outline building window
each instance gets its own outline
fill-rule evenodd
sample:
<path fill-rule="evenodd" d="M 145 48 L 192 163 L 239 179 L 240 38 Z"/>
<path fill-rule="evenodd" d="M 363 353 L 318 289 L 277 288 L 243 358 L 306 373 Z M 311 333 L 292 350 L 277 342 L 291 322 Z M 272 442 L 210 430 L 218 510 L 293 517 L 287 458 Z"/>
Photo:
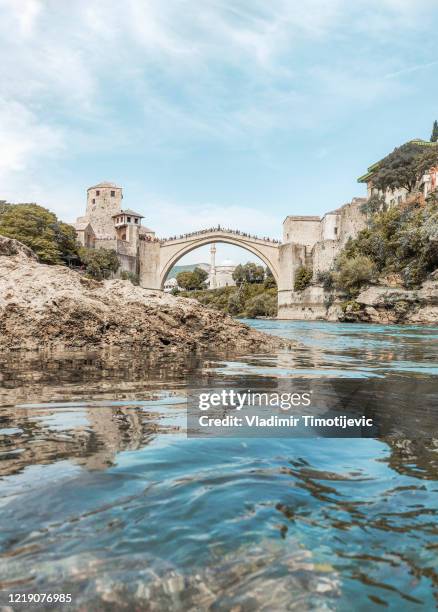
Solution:
<path fill-rule="evenodd" d="M 113 189 L 111 192 L 111 197 L 115 197 L 115 192 Z"/>
<path fill-rule="evenodd" d="M 95 204 L 95 198 L 92 199 L 92 204 Z"/>
<path fill-rule="evenodd" d="M 139 219 L 135 218 L 135 223 L 138 224 L 138 220 Z"/>
<path fill-rule="evenodd" d="M 99 196 L 100 194 L 100 190 L 96 190 L 96 196 Z"/>
<path fill-rule="evenodd" d="M 130 223 L 131 221 L 131 217 L 128 216 L 127 218 L 127 222 Z"/>
<path fill-rule="evenodd" d="M 336 226 L 334 229 L 334 233 L 336 236 L 338 232 L 338 228 Z"/>

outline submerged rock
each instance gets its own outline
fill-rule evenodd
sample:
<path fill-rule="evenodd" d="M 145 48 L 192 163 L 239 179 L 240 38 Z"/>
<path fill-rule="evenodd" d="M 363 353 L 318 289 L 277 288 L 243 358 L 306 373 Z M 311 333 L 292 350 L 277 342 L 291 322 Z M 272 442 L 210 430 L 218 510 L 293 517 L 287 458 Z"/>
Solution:
<path fill-rule="evenodd" d="M 17 241 L 0 236 L 0 350 L 88 349 L 112 346 L 152 349 L 163 348 L 193 350 L 197 349 L 251 351 L 262 351 L 287 345 L 284 341 L 259 332 L 221 312 L 205 308 L 198 301 L 144 289 L 122 280 L 93 281 L 63 266 L 50 266 L 39 263 L 32 251 Z"/>

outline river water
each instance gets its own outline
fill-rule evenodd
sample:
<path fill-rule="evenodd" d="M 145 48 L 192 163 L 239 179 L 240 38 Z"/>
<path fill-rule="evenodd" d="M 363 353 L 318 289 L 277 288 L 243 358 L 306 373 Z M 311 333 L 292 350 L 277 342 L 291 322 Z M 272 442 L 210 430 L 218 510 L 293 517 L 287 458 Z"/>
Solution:
<path fill-rule="evenodd" d="M 394 385 L 438 382 L 437 328 L 331 324 L 315 322 L 253 321 L 255 328 L 299 341 L 294 352 L 234 358 L 217 355 L 198 357 L 111 353 L 19 359 L 13 356 L 0 357 L 0 605 L 20 609 L 141 610 L 375 610 L 434 610 L 438 594 L 438 443 L 434 438 L 398 437 L 373 439 L 299 438 L 187 438 L 185 431 L 185 403 L 191 380 L 202 379 L 249 386 L 255 380 L 295 376 L 392 380 Z M 9 599 L 44 593 L 69 594 L 73 603 L 8 603 Z"/>

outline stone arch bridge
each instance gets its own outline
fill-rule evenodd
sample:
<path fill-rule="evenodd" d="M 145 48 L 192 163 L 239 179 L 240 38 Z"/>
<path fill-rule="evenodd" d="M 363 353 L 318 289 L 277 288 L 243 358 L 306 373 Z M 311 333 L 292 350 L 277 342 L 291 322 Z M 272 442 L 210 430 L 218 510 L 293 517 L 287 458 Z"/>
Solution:
<path fill-rule="evenodd" d="M 140 242 L 140 284 L 144 287 L 152 289 L 162 289 L 168 274 L 174 265 L 187 253 L 202 246 L 214 243 L 226 243 L 241 247 L 260 258 L 271 270 L 278 285 L 280 280 L 280 242 L 273 239 L 256 237 L 246 233 L 217 227 L 190 233 L 162 240 L 144 240 Z"/>

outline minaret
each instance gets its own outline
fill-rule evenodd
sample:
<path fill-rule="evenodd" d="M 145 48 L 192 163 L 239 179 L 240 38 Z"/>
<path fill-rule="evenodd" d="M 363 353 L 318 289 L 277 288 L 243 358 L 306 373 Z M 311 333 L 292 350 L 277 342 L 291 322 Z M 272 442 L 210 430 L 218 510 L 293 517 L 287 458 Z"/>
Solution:
<path fill-rule="evenodd" d="M 216 271 L 215 262 L 216 248 L 214 243 L 213 243 L 210 250 L 211 255 L 210 268 L 210 288 L 214 289 L 215 287 L 216 289 Z"/>

